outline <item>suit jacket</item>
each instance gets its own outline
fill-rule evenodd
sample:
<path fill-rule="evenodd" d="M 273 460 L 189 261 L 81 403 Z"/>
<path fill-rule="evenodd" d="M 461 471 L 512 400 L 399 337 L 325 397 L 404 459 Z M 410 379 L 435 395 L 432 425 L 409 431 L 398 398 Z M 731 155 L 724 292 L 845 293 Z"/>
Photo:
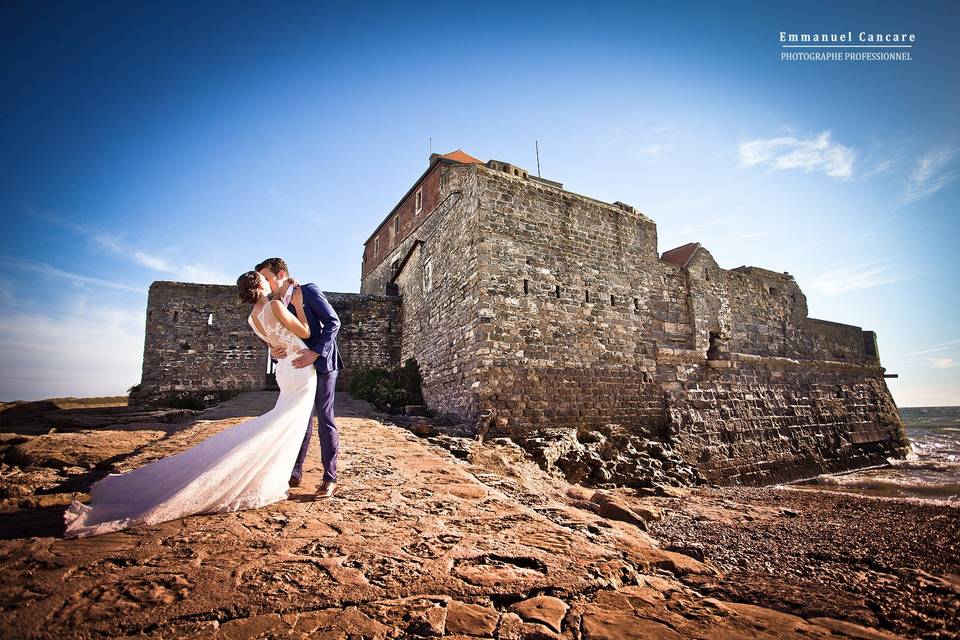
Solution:
<path fill-rule="evenodd" d="M 304 341 L 308 348 L 321 355 L 315 362 L 317 373 L 324 373 L 334 370 L 342 369 L 343 365 L 339 350 L 336 343 L 336 339 L 341 323 L 339 318 L 322 291 L 313 283 L 300 285 L 303 297 L 305 313 L 312 336 Z M 290 311 L 296 315 L 292 302 L 288 307 Z"/>

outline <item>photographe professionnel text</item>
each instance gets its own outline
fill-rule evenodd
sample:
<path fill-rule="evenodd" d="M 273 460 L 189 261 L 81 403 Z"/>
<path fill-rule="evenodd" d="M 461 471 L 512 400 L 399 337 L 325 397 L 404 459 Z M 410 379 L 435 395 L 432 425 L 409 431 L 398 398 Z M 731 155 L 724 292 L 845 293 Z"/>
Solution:
<path fill-rule="evenodd" d="M 908 62 L 912 60 L 912 49 L 917 41 L 916 33 L 851 31 L 823 33 L 795 33 L 779 31 L 780 61 L 871 62 Z"/>

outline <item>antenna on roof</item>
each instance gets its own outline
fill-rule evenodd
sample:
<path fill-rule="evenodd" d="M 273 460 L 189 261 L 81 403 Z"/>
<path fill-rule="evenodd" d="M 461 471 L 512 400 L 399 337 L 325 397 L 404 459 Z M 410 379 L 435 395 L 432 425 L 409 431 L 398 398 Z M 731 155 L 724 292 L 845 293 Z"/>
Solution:
<path fill-rule="evenodd" d="M 538 173 L 538 177 L 542 177 L 540 173 L 540 167 L 539 154 L 538 141 L 536 140 L 535 139 L 536 155 Z"/>
<path fill-rule="evenodd" d="M 429 140 L 429 151 L 432 156 L 432 137 L 430 137 Z"/>

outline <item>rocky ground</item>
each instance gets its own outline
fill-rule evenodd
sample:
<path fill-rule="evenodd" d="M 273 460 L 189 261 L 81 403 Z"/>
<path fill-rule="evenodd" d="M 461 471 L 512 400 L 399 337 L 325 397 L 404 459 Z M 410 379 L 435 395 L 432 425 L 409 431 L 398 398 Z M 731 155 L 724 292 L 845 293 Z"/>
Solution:
<path fill-rule="evenodd" d="M 897 499 L 876 498 L 788 488 L 729 488 L 697 490 L 691 498 L 668 505 L 658 498 L 646 498 L 642 502 L 664 507 L 665 518 L 651 525 L 650 532 L 668 548 L 683 549 L 722 571 L 724 580 L 706 579 L 698 587 L 710 595 L 771 607 L 805 617 L 813 615 L 839 616 L 872 627 L 882 627 L 911 637 L 950 638 L 960 637 L 960 507 Z"/>
<path fill-rule="evenodd" d="M 22 427 L 5 422 L 0 437 L 0 636 L 12 638 L 186 637 L 205 638 L 412 638 L 416 637 L 577 638 L 886 638 L 891 630 L 918 637 L 936 628 L 943 638 L 955 633 L 956 592 L 955 513 L 940 510 L 924 513 L 863 507 L 860 528 L 846 528 L 841 519 L 858 514 L 834 498 L 781 492 L 661 491 L 661 495 L 638 496 L 639 490 L 592 490 L 546 474 L 510 441 L 477 442 L 437 433 L 426 421 L 392 419 L 338 393 L 341 454 L 339 492 L 330 500 L 312 501 L 310 493 L 320 479 L 318 451 L 312 451 L 303 487 L 292 490 L 290 499 L 259 510 L 202 516 L 82 540 L 62 540 L 64 506 L 107 471 L 122 471 L 178 451 L 273 405 L 274 394 L 253 392 L 203 412 L 142 412 L 135 408 L 111 409 L 99 425 L 91 409 L 43 418 L 20 407 Z M 910 557 L 908 548 L 948 545 L 929 562 Z M 889 544 L 912 523 L 915 527 L 908 542 Z M 852 566 L 862 567 L 864 578 L 842 575 Z M 891 522 L 926 515 L 891 531 Z M 789 590 L 787 576 L 794 569 L 800 577 Z M 812 568 L 823 577 L 819 582 L 802 572 Z M 811 539 L 824 540 L 819 557 Z M 904 607 L 886 606 L 900 598 Z"/>

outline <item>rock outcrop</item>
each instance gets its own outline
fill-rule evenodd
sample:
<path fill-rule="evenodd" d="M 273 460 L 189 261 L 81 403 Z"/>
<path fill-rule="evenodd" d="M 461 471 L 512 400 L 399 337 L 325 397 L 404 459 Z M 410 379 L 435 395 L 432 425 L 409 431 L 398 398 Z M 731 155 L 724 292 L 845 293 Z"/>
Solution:
<path fill-rule="evenodd" d="M 451 435 L 435 443 L 386 422 L 366 404 L 338 395 L 338 421 L 341 431 L 341 484 L 334 498 L 315 502 L 309 493 L 321 477 L 312 452 L 303 487 L 292 491 L 290 499 L 258 510 L 200 516 L 82 540 L 62 540 L 64 504 L 84 491 L 99 472 L 126 470 L 181 450 L 273 405 L 273 393 L 245 394 L 169 429 L 148 430 L 127 441 L 125 425 L 109 424 L 98 431 L 16 437 L 27 440 L 4 445 L 3 490 L 22 483 L 49 500 L 41 505 L 21 497 L 5 501 L 0 516 L 0 636 L 23 638 L 107 637 L 198 638 L 384 638 L 457 637 L 608 639 L 645 637 L 674 638 L 893 637 L 834 617 L 808 619 L 762 607 L 706 597 L 696 587 L 704 580 L 723 581 L 716 568 L 691 556 L 662 548 L 642 528 L 662 515 L 622 495 L 575 486 L 540 469 L 519 446 L 476 441 L 458 458 L 441 445 L 460 447 Z M 61 451 L 55 444 L 59 436 L 69 436 Z"/>

